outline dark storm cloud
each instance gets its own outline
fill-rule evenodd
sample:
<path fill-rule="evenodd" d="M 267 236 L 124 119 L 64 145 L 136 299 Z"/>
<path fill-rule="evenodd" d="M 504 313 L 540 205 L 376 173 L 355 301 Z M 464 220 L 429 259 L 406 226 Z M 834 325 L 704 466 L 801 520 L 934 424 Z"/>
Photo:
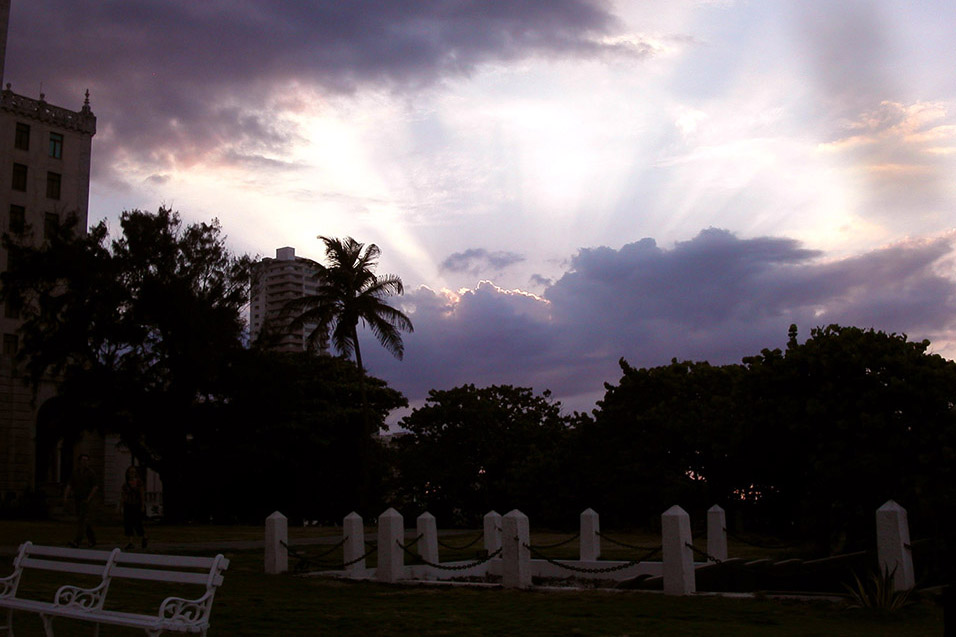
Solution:
<path fill-rule="evenodd" d="M 396 90 L 413 89 L 439 81 L 442 77 L 468 74 L 484 63 L 509 61 L 533 55 L 592 56 L 607 52 L 644 57 L 649 50 L 602 44 L 599 37 L 613 32 L 618 23 L 598 0 L 531 0 L 522 2 L 337 0 L 292 2 L 253 0 L 243 2 L 182 0 L 102 2 L 98 0 L 21 0 L 13 2 L 5 79 L 14 83 L 14 90 L 35 97 L 41 82 L 50 102 L 78 109 L 85 89 L 90 87 L 101 126 L 96 167 L 110 166 L 115 156 L 165 167 L 220 156 L 222 149 L 269 158 L 287 148 L 297 133 L 287 121 L 262 114 L 281 90 L 303 89 L 345 93 L 370 84 Z"/>
<path fill-rule="evenodd" d="M 796 322 L 804 339 L 812 327 L 835 323 L 868 327 L 930 339 L 956 327 L 956 282 L 939 274 L 955 256 L 952 236 L 921 242 L 903 243 L 842 260 L 827 260 L 823 254 L 786 237 L 741 239 L 724 230 L 709 229 L 666 250 L 649 238 L 615 249 L 605 247 L 582 249 L 571 260 L 569 270 L 540 297 L 502 290 L 487 283 L 460 297 L 422 288 L 407 295 L 417 331 L 407 337 L 406 361 L 397 363 L 376 351 L 369 369 L 391 380 L 414 401 L 433 388 L 445 388 L 464 383 L 509 383 L 550 390 L 578 410 L 585 407 L 567 398 L 602 392 L 602 382 L 618 380 L 617 360 L 622 357 L 637 366 L 661 365 L 673 358 L 728 363 L 767 348 L 784 347 L 789 325 Z"/>
<path fill-rule="evenodd" d="M 497 251 L 491 252 L 479 248 L 451 254 L 439 265 L 440 270 L 450 272 L 477 275 L 482 272 L 491 271 L 499 272 L 512 265 L 524 261 L 524 257 L 516 253 L 504 251 Z"/>

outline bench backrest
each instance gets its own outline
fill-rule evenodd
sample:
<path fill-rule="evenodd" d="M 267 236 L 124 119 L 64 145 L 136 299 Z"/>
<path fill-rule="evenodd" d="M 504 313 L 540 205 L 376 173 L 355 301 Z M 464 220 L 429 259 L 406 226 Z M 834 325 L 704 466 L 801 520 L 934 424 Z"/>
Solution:
<path fill-rule="evenodd" d="M 122 578 L 186 584 L 203 585 L 208 590 L 222 584 L 224 572 L 230 561 L 220 554 L 214 557 L 200 557 L 128 553 L 115 549 L 108 551 L 34 545 L 29 541 L 21 546 L 14 564 L 15 570 L 32 569 L 98 576 L 102 578 Z"/>
<path fill-rule="evenodd" d="M 26 542 L 21 546 L 17 557 L 14 562 L 15 569 L 33 569 L 90 575 L 103 577 L 107 575 L 120 550 L 105 551 L 34 545 L 30 542 Z"/>

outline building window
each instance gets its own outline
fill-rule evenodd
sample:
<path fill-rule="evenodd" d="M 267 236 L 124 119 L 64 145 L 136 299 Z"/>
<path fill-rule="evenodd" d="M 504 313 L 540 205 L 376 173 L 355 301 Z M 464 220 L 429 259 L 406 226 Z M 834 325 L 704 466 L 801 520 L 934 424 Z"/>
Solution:
<path fill-rule="evenodd" d="M 4 314 L 5 318 L 14 319 L 18 319 L 20 316 L 20 305 L 14 298 L 6 298 L 4 306 Z"/>
<path fill-rule="evenodd" d="M 22 233 L 25 229 L 25 209 L 23 206 L 15 205 L 10 205 L 10 212 L 8 230 L 14 233 Z"/>
<path fill-rule="evenodd" d="M 4 334 L 3 339 L 3 356 L 12 356 L 16 355 L 18 348 L 18 336 L 15 334 Z"/>
<path fill-rule="evenodd" d="M 19 122 L 16 125 L 15 139 L 14 148 L 22 150 L 29 150 L 30 126 Z"/>
<path fill-rule="evenodd" d="M 61 182 L 61 175 L 53 172 L 48 172 L 47 177 L 47 198 L 60 200 Z"/>
<path fill-rule="evenodd" d="M 44 239 L 49 239 L 55 235 L 59 226 L 59 217 L 57 213 L 47 212 L 49 213 L 45 213 L 44 222 Z"/>
<path fill-rule="evenodd" d="M 26 191 L 27 187 L 27 166 L 22 164 L 14 163 L 13 167 L 12 190 Z"/>
<path fill-rule="evenodd" d="M 49 156 L 58 159 L 62 158 L 63 144 L 63 135 L 58 133 L 52 133 L 51 131 L 49 141 Z"/>

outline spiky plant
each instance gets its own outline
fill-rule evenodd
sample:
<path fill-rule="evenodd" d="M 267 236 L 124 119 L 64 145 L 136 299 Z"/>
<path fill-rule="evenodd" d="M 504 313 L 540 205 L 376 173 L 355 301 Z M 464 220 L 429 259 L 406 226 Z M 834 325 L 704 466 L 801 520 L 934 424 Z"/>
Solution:
<path fill-rule="evenodd" d="M 913 603 L 912 590 L 896 590 L 894 583 L 895 568 L 891 571 L 885 564 L 882 571 L 870 571 L 869 576 L 863 579 L 853 572 L 853 583 L 843 585 L 850 597 L 850 607 L 861 608 L 884 612 L 893 612 Z"/>

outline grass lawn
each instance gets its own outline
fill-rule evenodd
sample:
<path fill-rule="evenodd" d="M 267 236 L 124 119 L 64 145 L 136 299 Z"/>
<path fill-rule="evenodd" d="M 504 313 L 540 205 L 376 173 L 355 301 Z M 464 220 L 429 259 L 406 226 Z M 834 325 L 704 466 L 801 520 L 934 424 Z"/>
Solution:
<path fill-rule="evenodd" d="M 700 595 L 686 598 L 667 597 L 657 593 L 629 591 L 521 591 L 424 585 L 388 585 L 288 575 L 264 576 L 262 550 L 225 551 L 232 561 L 213 609 L 211 635 L 639 635 L 828 636 L 925 636 L 942 634 L 942 610 L 934 599 L 925 599 L 904 611 L 883 616 L 825 601 L 802 602 L 767 599 L 742 599 Z M 157 526 L 150 530 L 155 543 L 180 543 L 262 539 L 263 528 L 220 526 Z M 0 521 L 0 545 L 14 545 L 28 538 L 37 543 L 63 544 L 72 532 L 68 524 Z M 151 598 L 166 592 L 139 589 L 135 583 L 110 593 L 125 606 L 132 608 L 158 603 Z M 18 637 L 43 635 L 38 617 L 19 613 L 14 620 Z M 57 635 L 92 635 L 91 626 L 57 619 Z M 292 542 L 299 538 L 338 535 L 337 529 L 290 528 Z M 620 539 L 633 544 L 654 544 L 653 536 L 621 533 Z M 567 535 L 541 533 L 533 536 L 534 544 L 552 544 Z M 104 625 L 101 636 L 142 634 Z M 446 538 L 449 544 L 464 545 L 476 532 Z M 30 590 L 42 591 L 52 584 L 41 577 L 29 584 Z M 10 573 L 12 558 L 0 558 L 0 577 Z M 575 542 L 554 552 L 576 552 Z M 100 528 L 104 543 L 109 530 Z"/>

